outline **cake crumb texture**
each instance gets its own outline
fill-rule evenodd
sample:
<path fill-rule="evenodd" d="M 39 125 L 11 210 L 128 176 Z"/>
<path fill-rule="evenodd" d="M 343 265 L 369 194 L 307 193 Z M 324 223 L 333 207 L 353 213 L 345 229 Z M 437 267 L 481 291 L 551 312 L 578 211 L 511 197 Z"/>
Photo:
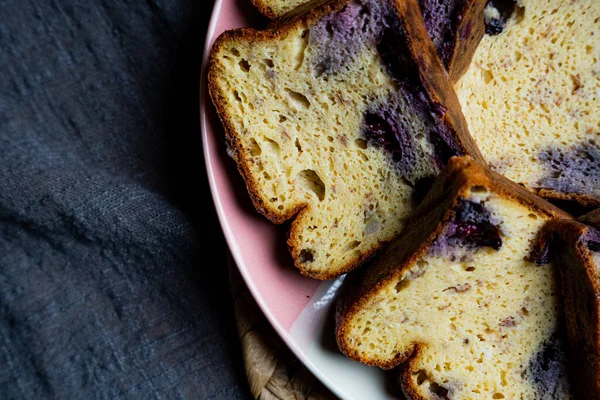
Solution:
<path fill-rule="evenodd" d="M 493 34 L 485 35 L 476 51 L 470 68 L 455 86 L 472 135 L 494 170 L 536 192 L 543 190 L 543 196 L 579 200 L 588 204 L 597 204 L 600 199 L 600 2 L 596 0 L 565 1 L 561 0 L 520 0 L 515 3 L 510 16 Z M 494 13 L 486 8 L 488 17 Z"/>
<path fill-rule="evenodd" d="M 386 369 L 398 367 L 402 388 L 409 399 L 568 399 L 572 396 L 568 377 L 564 323 L 561 307 L 558 271 L 551 263 L 538 265 L 529 260 L 539 231 L 550 220 L 569 217 L 545 205 L 531 194 L 509 195 L 503 190 L 476 177 L 481 183 L 461 188 L 454 197 L 445 190 L 424 201 L 442 201 L 443 213 L 434 208 L 409 227 L 363 275 L 350 275 L 338 300 L 337 337 L 339 348 L 352 359 Z M 465 179 L 465 175 L 445 177 L 449 184 Z M 419 235 L 429 235 L 429 239 L 421 242 Z M 417 236 L 420 243 L 409 244 Z M 419 233 L 424 229 L 432 233 Z"/>
<path fill-rule="evenodd" d="M 256 208 L 274 223 L 283 223 L 292 220 L 288 242 L 296 265 L 305 275 L 321 279 L 330 279 L 349 271 L 371 256 L 399 233 L 414 210 L 423 184 L 434 178 L 450 156 L 468 153 L 481 157 L 466 129 L 466 123 L 451 85 L 446 81 L 444 69 L 427 34 L 422 19 L 417 19 L 418 4 L 413 0 L 402 3 L 403 17 L 395 0 L 333 1 L 275 29 L 260 31 L 245 29 L 225 32 L 213 46 L 209 76 L 211 95 L 225 127 L 230 153 L 236 161 Z M 443 99 L 430 97 L 432 88 L 446 91 Z M 424 85 L 421 79 L 435 79 L 437 83 Z M 418 42 L 418 51 L 408 46 Z"/>

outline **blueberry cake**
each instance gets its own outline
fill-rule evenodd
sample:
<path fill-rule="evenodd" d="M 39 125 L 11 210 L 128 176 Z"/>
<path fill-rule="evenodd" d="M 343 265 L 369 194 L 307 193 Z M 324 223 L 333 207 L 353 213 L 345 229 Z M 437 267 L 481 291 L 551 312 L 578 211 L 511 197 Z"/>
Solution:
<path fill-rule="evenodd" d="M 564 324 L 560 307 L 557 272 L 549 262 L 538 266 L 530 260 L 537 233 L 545 222 L 557 218 L 572 218 L 567 214 L 468 157 L 452 157 L 399 239 L 392 242 L 368 267 L 356 270 L 347 275 L 337 301 L 336 336 L 340 350 L 352 359 L 385 369 L 398 368 L 402 390 L 407 399 L 570 399 L 570 386 L 567 378 Z"/>
<path fill-rule="evenodd" d="M 476 50 L 469 68 L 455 87 L 472 135 L 493 169 L 546 198 L 573 201 L 585 206 L 594 206 L 600 203 L 600 0 L 567 1 L 563 0 L 491 0 L 484 10 L 486 33 Z"/>
<path fill-rule="evenodd" d="M 539 240 L 539 260 L 546 262 L 551 259 L 558 267 L 560 271 L 563 303 L 567 327 L 569 368 L 575 394 L 582 399 L 600 399 L 600 232 L 591 226 L 575 220 L 558 220 L 547 223 Z M 583 216 L 579 221 L 595 222 L 595 226 L 600 227 L 599 221 L 594 218 L 600 215 L 598 210 L 595 214 Z"/>
<path fill-rule="evenodd" d="M 261 13 L 269 18 L 274 19 L 281 17 L 291 12 L 296 10 L 300 6 L 307 7 L 311 7 L 315 0 L 311 1 L 312 0 L 250 0 L 257 8 Z M 318 2 L 322 3 L 323 1 Z"/>
<path fill-rule="evenodd" d="M 437 52 L 448 72 L 452 81 L 456 81 L 467 69 L 476 48 L 484 33 L 484 20 L 481 15 L 488 0 L 418 0 L 427 30 L 434 43 Z M 289 14 L 294 14 L 316 6 L 325 1 L 289 0 L 252 0 L 256 7 L 265 15 L 270 18 L 280 18 Z"/>
<path fill-rule="evenodd" d="M 303 274 L 319 279 L 331 279 L 346 273 L 365 261 L 398 235 L 432 181 L 451 156 L 467 154 L 482 159 L 469 133 L 456 96 L 426 30 L 416 0 L 335 0 L 275 23 L 265 31 L 245 28 L 224 32 L 212 47 L 209 68 L 209 91 L 225 130 L 229 153 L 235 161 L 256 209 L 274 223 L 290 222 L 288 244 L 294 263 Z"/>

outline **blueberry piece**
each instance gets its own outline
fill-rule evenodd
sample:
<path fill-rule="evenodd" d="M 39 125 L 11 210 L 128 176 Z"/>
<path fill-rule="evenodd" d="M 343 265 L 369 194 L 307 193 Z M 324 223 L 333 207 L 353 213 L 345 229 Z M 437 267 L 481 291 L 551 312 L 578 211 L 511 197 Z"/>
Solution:
<path fill-rule="evenodd" d="M 402 30 L 397 21 L 388 28 L 385 29 L 377 46 L 378 53 L 379 53 L 383 63 L 386 67 L 387 73 L 394 79 L 408 88 L 417 88 L 421 87 L 420 83 L 420 79 L 418 75 L 418 69 L 411 58 L 411 53 L 408 48 L 406 35 L 401 32 Z"/>
<path fill-rule="evenodd" d="M 368 112 L 364 118 L 364 134 L 368 142 L 374 146 L 381 147 L 390 154 L 398 169 L 400 174 L 410 182 L 413 182 L 412 172 L 417 161 L 416 158 L 414 140 L 410 134 L 404 129 L 404 125 L 400 121 L 396 110 L 383 109 L 377 112 Z"/>
<path fill-rule="evenodd" d="M 593 241 L 589 241 L 588 244 L 588 249 L 591 251 L 595 252 L 599 252 L 600 250 L 600 243 L 598 242 Z"/>
<path fill-rule="evenodd" d="M 454 232 L 448 237 L 468 246 L 481 247 L 490 247 L 496 250 L 500 249 L 502 245 L 502 240 L 498 228 L 490 222 L 490 213 L 484 208 L 483 204 L 463 200 L 459 203 L 456 215 Z"/>
<path fill-rule="evenodd" d="M 559 192 L 579 194 L 586 193 L 593 193 L 600 185 L 600 144 L 592 139 L 572 147 L 562 148 L 549 148 L 542 151 L 539 155 L 539 159 L 545 168 L 545 176 L 538 182 L 538 186 L 544 188 L 553 189 Z"/>
<path fill-rule="evenodd" d="M 502 240 L 496 227 L 490 223 L 486 222 L 481 224 L 467 223 L 457 224 L 456 231 L 450 238 L 460 240 L 466 244 L 470 244 L 479 247 L 490 247 L 498 251 L 502 245 Z"/>
<path fill-rule="evenodd" d="M 485 30 L 486 34 L 491 35 L 498 35 L 504 30 L 506 22 L 510 18 L 513 13 L 515 9 L 516 1 L 514 0 L 489 0 L 485 8 L 496 9 L 498 17 L 494 18 L 485 18 Z"/>
<path fill-rule="evenodd" d="M 563 348 L 564 339 L 562 334 L 555 334 L 543 344 L 538 352 L 531 357 L 527 372 L 527 376 L 537 385 L 541 398 L 556 398 L 557 393 L 563 392 L 562 388 L 568 384 L 566 369 L 566 355 Z"/>
<path fill-rule="evenodd" d="M 485 25 L 485 33 L 489 35 L 495 36 L 501 33 L 504 29 L 505 25 L 503 21 L 499 19 L 493 19 L 489 20 Z"/>
<path fill-rule="evenodd" d="M 390 147 L 394 137 L 393 129 L 389 122 L 376 113 L 367 113 L 365 116 L 365 135 L 368 141 L 381 147 Z"/>

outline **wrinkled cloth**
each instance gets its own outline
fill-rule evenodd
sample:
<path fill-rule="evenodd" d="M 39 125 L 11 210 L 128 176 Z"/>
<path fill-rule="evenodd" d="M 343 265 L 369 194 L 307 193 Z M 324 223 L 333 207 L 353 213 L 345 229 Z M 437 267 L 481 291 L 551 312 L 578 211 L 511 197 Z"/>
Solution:
<path fill-rule="evenodd" d="M 233 304 L 227 278 L 226 247 L 214 209 L 207 180 L 199 126 L 199 89 L 202 49 L 213 1 L 71 1 L 3 0 L 0 9 L 0 399 L 249 399 L 235 325 Z"/>

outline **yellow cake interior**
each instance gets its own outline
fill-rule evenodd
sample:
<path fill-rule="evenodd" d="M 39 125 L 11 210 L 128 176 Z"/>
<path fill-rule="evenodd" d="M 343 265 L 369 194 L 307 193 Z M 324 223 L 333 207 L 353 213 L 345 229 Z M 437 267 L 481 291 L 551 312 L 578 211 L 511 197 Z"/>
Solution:
<path fill-rule="evenodd" d="M 547 218 L 513 201 L 495 197 L 492 193 L 475 196 L 474 201 L 482 201 L 498 225 L 503 243 L 499 251 L 486 247 L 479 248 L 468 257 L 454 261 L 431 250 L 403 272 L 402 277 L 373 295 L 349 323 L 348 343 L 363 359 L 384 361 L 411 350 L 416 343 L 423 345 L 411 370 L 411 385 L 426 398 L 444 395 L 451 399 L 529 399 L 540 398 L 540 388 L 536 386 L 531 366 L 558 329 L 557 290 L 551 265 L 537 266 L 525 260 L 530 251 L 535 235 Z M 566 390 L 562 386 L 557 398 L 567 398 Z"/>
<path fill-rule="evenodd" d="M 478 47 L 468 71 L 458 82 L 455 87 L 472 135 L 494 170 L 533 190 L 548 189 L 566 193 L 584 194 L 600 200 L 600 64 L 600 2 L 596 0 L 565 1 L 561 0 L 519 0 L 503 31 L 497 36 L 485 35 Z"/>

